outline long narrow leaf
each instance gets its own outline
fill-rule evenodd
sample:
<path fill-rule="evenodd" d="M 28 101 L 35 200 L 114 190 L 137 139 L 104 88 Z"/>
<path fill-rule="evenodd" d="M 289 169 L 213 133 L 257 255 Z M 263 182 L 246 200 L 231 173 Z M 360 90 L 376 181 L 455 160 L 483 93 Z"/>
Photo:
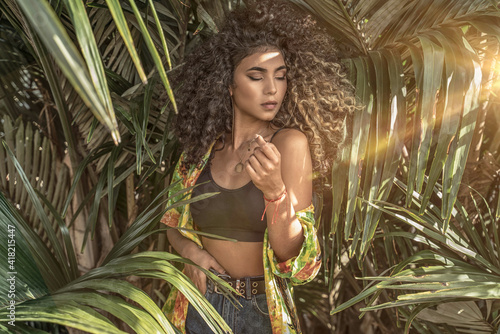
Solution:
<path fill-rule="evenodd" d="M 384 168 L 383 162 L 390 146 L 388 132 L 390 128 L 391 114 L 386 112 L 391 110 L 387 97 L 391 95 L 388 73 L 388 68 L 385 63 L 382 52 L 370 52 L 370 58 L 372 61 L 375 74 L 376 96 L 376 105 L 375 109 L 376 111 L 374 127 L 370 128 L 370 138 L 368 142 L 370 160 L 373 165 L 369 164 L 367 169 L 373 171 L 370 175 L 365 177 L 365 185 L 364 189 L 369 189 L 364 196 L 371 200 L 379 197 L 379 191 L 383 180 L 381 179 Z M 366 253 L 368 244 L 372 239 L 376 229 L 379 215 L 376 215 L 373 207 L 367 206 L 365 212 L 362 240 L 358 259 L 361 259 Z"/>
<path fill-rule="evenodd" d="M 49 293 L 50 288 L 55 289 L 57 285 L 52 275 L 61 273 L 57 265 L 50 252 L 36 234 L 31 231 L 28 226 L 16 212 L 14 208 L 8 203 L 0 191 L 0 228 L 4 231 L 0 235 L 0 260 L 4 263 L 0 268 L 0 278 L 2 282 L 0 285 L 0 308 L 11 306 L 11 300 L 17 303 L 24 301 L 41 297 Z M 51 268 L 57 268 L 54 273 L 50 273 Z M 38 263 L 43 263 L 42 260 L 45 261 L 45 265 L 37 266 Z M 40 251 L 32 254 L 35 249 Z M 14 282 L 15 288 L 11 285 Z M 45 281 L 48 282 L 46 286 Z"/>
<path fill-rule="evenodd" d="M 465 86 L 466 69 L 463 64 L 462 57 L 456 53 L 462 51 L 455 45 L 450 43 L 450 38 L 436 31 L 435 35 L 443 48 L 445 57 L 445 74 L 446 82 L 443 83 L 442 93 L 440 93 L 440 99 L 442 99 L 442 114 L 437 115 L 441 120 L 441 125 L 436 143 L 437 144 L 429 173 L 429 177 L 425 191 L 423 195 L 423 200 L 421 210 L 423 210 L 430 199 L 435 184 L 442 173 L 445 162 L 449 155 L 449 149 L 452 141 L 455 137 L 460 122 L 462 106 L 462 96 Z M 456 31 L 449 31 L 449 34 L 456 34 Z"/>
<path fill-rule="evenodd" d="M 362 113 L 358 113 L 354 115 L 353 126 L 353 137 L 350 164 L 349 168 L 348 191 L 345 232 L 345 239 L 347 240 L 351 232 L 351 228 L 355 210 L 356 198 L 360 183 L 361 171 L 362 166 L 365 155 L 368 138 L 368 132 L 373 106 L 373 95 L 369 77 L 369 72 L 365 61 L 362 58 L 353 60 L 356 68 L 357 76 L 356 87 L 359 97 L 362 102 L 365 109 Z"/>
<path fill-rule="evenodd" d="M 152 40 L 150 35 L 134 0 L 129 0 L 130 4 L 132 8 L 139 25 L 141 31 L 146 45 L 152 57 L 158 71 L 167 93 L 175 111 L 177 112 L 177 107 L 174 96 L 161 59 L 155 46 Z"/>
<path fill-rule="evenodd" d="M 114 130 L 112 130 L 112 134 L 115 139 L 115 142 L 120 142 L 119 135 L 111 97 L 108 87 L 103 64 L 101 58 L 89 20 L 87 13 L 84 6 L 83 2 L 76 0 L 63 0 L 68 9 L 70 16 L 75 27 L 75 32 L 82 51 L 83 57 L 85 58 L 95 90 L 109 117 L 114 123 Z"/>
<path fill-rule="evenodd" d="M 418 133 L 413 133 L 414 141 L 418 143 L 418 149 L 411 153 L 417 155 L 417 165 L 416 184 L 415 188 L 418 193 L 422 188 L 429 155 L 432 136 L 435 124 L 436 102 L 436 96 L 441 85 L 441 74 L 443 70 L 444 57 L 444 53 L 441 47 L 437 45 L 427 38 L 420 36 L 420 41 L 422 46 L 424 57 L 424 66 L 422 96 L 422 107 L 418 116 L 417 114 L 417 120 L 419 127 Z"/>
<path fill-rule="evenodd" d="M 51 52 L 59 66 L 87 106 L 91 109 L 95 116 L 99 121 L 103 122 L 113 135 L 115 142 L 118 142 L 120 139 L 115 118 L 107 113 L 106 109 L 92 84 L 88 71 L 84 70 L 86 67 L 85 63 L 78 52 L 55 13 L 46 0 L 33 1 L 35 2 L 17 1 L 17 2 L 47 48 Z"/>
<path fill-rule="evenodd" d="M 21 305 L 16 308 L 16 321 L 31 321 L 55 323 L 95 334 L 126 334 L 126 332 L 119 330 L 100 314 L 89 307 L 68 302 L 66 305 L 56 305 L 48 299 L 46 303 L 38 302 L 35 305 L 31 304 Z M 0 309 L 0 315 L 2 319 L 6 319 L 7 312 Z"/>
<path fill-rule="evenodd" d="M 107 4 L 119 32 L 122 37 L 125 44 L 127 48 L 138 73 L 143 83 L 147 83 L 147 78 L 146 76 L 140 60 L 129 29 L 128 26 L 127 21 L 123 13 L 121 5 L 119 0 L 106 0 L 106 4 Z"/>
<path fill-rule="evenodd" d="M 412 195 L 415 188 L 415 182 L 418 170 L 418 152 L 420 144 L 419 137 L 414 134 L 420 133 L 420 122 L 417 116 L 422 114 L 422 96 L 421 92 L 423 88 L 423 52 L 415 45 L 410 43 L 406 43 L 411 55 L 411 59 L 413 64 L 413 70 L 415 78 L 415 110 L 414 115 L 412 118 L 412 140 L 410 148 L 410 152 L 407 182 L 408 186 L 408 190 L 406 193 L 406 207 L 410 206 L 412 199 Z"/>
<path fill-rule="evenodd" d="M 55 219 L 58 225 L 63 239 L 66 252 L 66 255 L 68 259 L 69 265 L 69 269 L 72 279 L 78 278 L 78 267 L 76 257 L 74 250 L 73 244 L 71 240 L 69 231 L 65 223 L 59 215 L 59 214 L 47 198 L 43 194 L 36 190 L 35 190 L 38 195 L 42 200 L 49 210 Z"/>
<path fill-rule="evenodd" d="M 22 168 L 19 164 L 17 160 L 12 152 L 6 143 L 2 139 L 2 143 L 5 148 L 10 159 L 14 164 L 19 176 L 23 183 L 37 212 L 37 214 L 41 221 L 43 225 L 44 229 L 48 236 L 57 258 L 62 269 L 63 274 L 66 281 L 70 280 L 71 276 L 70 272 L 66 265 L 67 261 L 65 254 L 48 217 L 43 208 L 39 199 L 26 176 Z"/>
<path fill-rule="evenodd" d="M 132 300 L 143 307 L 148 313 L 152 315 L 166 333 L 176 333 L 169 322 L 161 311 L 145 292 L 137 288 L 132 284 L 125 281 L 113 279 L 96 279 L 77 283 L 79 284 L 72 284 L 58 291 L 59 293 L 64 292 L 70 292 L 82 289 L 92 289 L 97 291 L 102 290 L 117 293 Z"/>
<path fill-rule="evenodd" d="M 465 96 L 463 113 L 456 141 L 457 145 L 451 147 L 450 155 L 452 162 L 445 167 L 445 181 L 443 185 L 443 189 L 444 194 L 449 194 L 449 196 L 443 197 L 443 217 L 448 224 L 452 213 L 453 207 L 457 197 L 460 183 L 463 174 L 465 170 L 465 166 L 475 128 L 477 115 L 479 108 L 479 99 L 482 75 L 481 68 L 475 54 L 474 54 L 467 41 L 463 40 L 469 52 L 468 56 L 464 56 L 464 61 L 470 69 L 468 72 L 472 74 Z"/>

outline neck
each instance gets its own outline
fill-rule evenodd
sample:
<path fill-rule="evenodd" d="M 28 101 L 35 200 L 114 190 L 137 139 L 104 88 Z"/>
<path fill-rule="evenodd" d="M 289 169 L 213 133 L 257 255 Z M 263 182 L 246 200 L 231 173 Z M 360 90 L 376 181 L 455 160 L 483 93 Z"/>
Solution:
<path fill-rule="evenodd" d="M 243 122 L 238 122 L 238 119 L 236 119 L 234 125 L 232 137 L 233 139 L 232 146 L 233 150 L 237 150 L 243 145 L 254 138 L 258 134 L 264 137 L 270 134 L 271 126 L 270 122 L 264 121 L 257 121 L 250 123 L 240 124 Z"/>

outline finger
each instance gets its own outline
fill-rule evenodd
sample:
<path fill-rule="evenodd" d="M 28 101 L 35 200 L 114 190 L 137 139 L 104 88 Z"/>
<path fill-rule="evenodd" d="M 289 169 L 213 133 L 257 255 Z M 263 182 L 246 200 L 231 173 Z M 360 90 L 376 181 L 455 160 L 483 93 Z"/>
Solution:
<path fill-rule="evenodd" d="M 248 174 L 250 177 L 252 181 L 254 181 L 258 178 L 258 174 L 257 173 L 253 167 L 249 162 L 248 159 L 245 163 L 245 169 Z"/>
<path fill-rule="evenodd" d="M 256 157 L 256 156 L 252 154 L 247 161 L 248 164 L 251 165 L 256 174 L 262 174 L 263 172 L 263 168 L 260 162 Z"/>
<path fill-rule="evenodd" d="M 262 147 L 268 143 L 268 142 L 264 140 L 264 138 L 260 135 L 256 135 L 255 142 L 260 146 L 258 147 Z"/>
<path fill-rule="evenodd" d="M 207 288 L 206 277 L 204 278 L 206 279 L 204 279 L 199 282 L 199 286 L 198 288 L 203 295 L 205 294 Z"/>
<path fill-rule="evenodd" d="M 225 274 L 226 272 L 224 268 L 214 259 L 213 263 L 211 264 L 211 268 L 212 268 L 218 272 L 218 273 Z"/>
<path fill-rule="evenodd" d="M 254 152 L 254 155 L 260 163 L 262 167 L 266 170 L 271 170 L 276 162 L 270 159 L 259 149 Z"/>
<path fill-rule="evenodd" d="M 274 144 L 270 142 L 266 142 L 262 137 L 259 138 L 263 140 L 261 142 L 258 137 L 257 139 L 256 137 L 256 142 L 260 145 L 253 150 L 255 151 L 259 149 L 271 160 L 275 161 L 275 160 L 279 159 L 280 154 L 278 150 Z"/>
<path fill-rule="evenodd" d="M 206 276 L 199 270 L 193 269 L 195 270 L 186 270 L 186 272 L 185 273 L 199 291 L 202 292 L 204 288 L 204 285 L 206 285 Z"/>
<path fill-rule="evenodd" d="M 206 288 L 206 282 L 207 278 L 206 274 L 202 271 L 198 269 L 195 275 L 196 275 L 196 282 L 195 284 L 202 293 Z"/>
<path fill-rule="evenodd" d="M 189 279 L 194 282 L 195 282 L 195 278 L 196 276 L 194 272 L 194 266 L 186 264 L 184 272 Z"/>
<path fill-rule="evenodd" d="M 268 148 L 277 156 L 280 157 L 280 153 L 276 146 L 272 143 L 270 142 L 265 146 Z"/>

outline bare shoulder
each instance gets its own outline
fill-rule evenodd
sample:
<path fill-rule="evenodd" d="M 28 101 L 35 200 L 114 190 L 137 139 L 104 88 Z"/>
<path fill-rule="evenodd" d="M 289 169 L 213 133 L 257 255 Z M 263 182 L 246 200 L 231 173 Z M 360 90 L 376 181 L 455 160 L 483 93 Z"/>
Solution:
<path fill-rule="evenodd" d="M 272 142 L 277 148 L 281 154 L 292 153 L 292 152 L 305 154 L 304 153 L 309 151 L 309 145 L 308 140 L 305 134 L 298 130 L 290 128 L 286 128 L 278 132 L 273 138 Z"/>
<path fill-rule="evenodd" d="M 273 137 L 272 142 L 280 153 L 281 161 L 281 167 L 282 177 L 292 201 L 293 205 L 296 210 L 302 210 L 310 205 L 312 196 L 312 175 L 313 177 L 312 162 L 309 147 L 309 143 L 305 134 L 298 130 L 294 129 L 283 129 Z"/>

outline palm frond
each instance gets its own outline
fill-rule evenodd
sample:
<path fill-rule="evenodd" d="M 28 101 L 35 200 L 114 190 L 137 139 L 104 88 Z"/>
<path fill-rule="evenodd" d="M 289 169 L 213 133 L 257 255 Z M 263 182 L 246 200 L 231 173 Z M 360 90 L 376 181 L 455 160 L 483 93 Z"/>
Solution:
<path fill-rule="evenodd" d="M 482 79 L 480 54 L 485 54 L 475 39 L 472 44 L 467 40 L 475 36 L 460 28 L 484 15 L 491 17 L 493 11 L 490 1 L 474 1 L 446 6 L 438 1 L 431 3 L 434 10 L 443 6 L 442 11 L 430 18 L 425 18 L 416 28 L 407 24 L 430 9 L 416 10 L 420 3 L 372 2 L 357 1 L 345 5 L 341 2 L 327 4 L 321 1 L 307 2 L 313 8 L 318 5 L 335 7 L 331 13 L 321 6 L 323 15 L 353 20 L 349 26 L 353 27 L 353 22 L 360 23 L 356 30 L 361 33 L 370 28 L 372 15 L 378 21 L 385 17 L 384 22 L 387 26 L 380 33 L 391 42 L 383 42 L 375 36 L 366 36 L 365 44 L 371 47 L 361 57 L 347 60 L 360 104 L 366 109 L 354 115 L 353 142 L 350 158 L 345 221 L 344 238 L 352 240 L 352 252 L 359 248 L 358 259 L 364 258 L 375 233 L 381 213 L 366 204 L 358 202 L 356 195 L 368 200 L 387 200 L 392 191 L 392 182 L 397 173 L 403 172 L 408 181 L 409 194 L 414 190 L 424 192 L 424 205 L 430 198 L 433 188 L 438 181 L 443 184 L 444 191 L 442 218 L 449 221 L 453 204 L 456 200 L 467 157 L 473 137 L 478 113 Z M 332 225 L 332 233 L 337 229 L 341 202 L 337 193 Z M 430 176 L 424 191 L 423 187 L 425 176 Z M 406 16 L 403 21 L 395 14 Z M 410 194 L 405 204 L 411 204 Z M 488 29 L 488 33 L 496 33 L 493 29 Z M 386 11 L 392 15 L 389 20 Z"/>
<path fill-rule="evenodd" d="M 430 249 L 418 253 L 399 263 L 391 272 L 391 276 L 375 276 L 362 278 L 374 282 L 355 298 L 337 307 L 333 312 L 337 312 L 358 302 L 367 297 L 383 290 L 391 290 L 397 292 L 393 300 L 376 305 L 369 305 L 361 310 L 368 311 L 397 307 L 401 308 L 419 306 L 411 316 L 407 325 L 407 331 L 412 320 L 424 311 L 421 320 L 433 321 L 435 312 L 428 308 L 437 305 L 442 312 L 456 312 L 453 307 L 478 308 L 473 301 L 484 300 L 492 300 L 500 298 L 500 270 L 497 265 L 499 259 L 490 238 L 499 229 L 490 209 L 485 213 L 478 213 L 479 221 L 474 222 L 461 205 L 457 202 L 453 212 L 453 222 L 446 231 L 442 229 L 446 222 L 441 217 L 441 208 L 428 203 L 422 208 L 424 197 L 414 192 L 411 198 L 418 209 L 405 209 L 386 202 L 370 203 L 378 210 L 385 212 L 388 216 L 412 227 L 415 233 L 399 232 L 381 233 L 380 237 L 398 236 L 411 240 L 416 245 L 421 244 Z M 479 311 L 480 320 L 464 319 L 448 325 L 484 331 L 492 330 L 493 326 Z M 405 185 L 398 181 L 397 185 L 406 191 Z M 434 187 L 437 195 L 443 197 L 442 193 Z M 429 259 L 435 264 L 430 265 Z M 423 214 L 419 214 L 419 207 Z M 454 313 L 456 317 L 460 313 Z"/>
<path fill-rule="evenodd" d="M 67 33 L 53 9 L 46 0 L 36 2 L 36 6 L 31 6 L 23 2 L 18 2 L 29 23 L 37 33 L 39 37 L 46 47 L 52 54 L 59 66 L 75 88 L 79 93 L 80 97 L 93 112 L 96 117 L 104 123 L 111 132 L 115 141 L 119 141 L 120 136 L 117 130 L 116 120 L 112 110 L 106 110 L 93 84 L 85 63 Z"/>

